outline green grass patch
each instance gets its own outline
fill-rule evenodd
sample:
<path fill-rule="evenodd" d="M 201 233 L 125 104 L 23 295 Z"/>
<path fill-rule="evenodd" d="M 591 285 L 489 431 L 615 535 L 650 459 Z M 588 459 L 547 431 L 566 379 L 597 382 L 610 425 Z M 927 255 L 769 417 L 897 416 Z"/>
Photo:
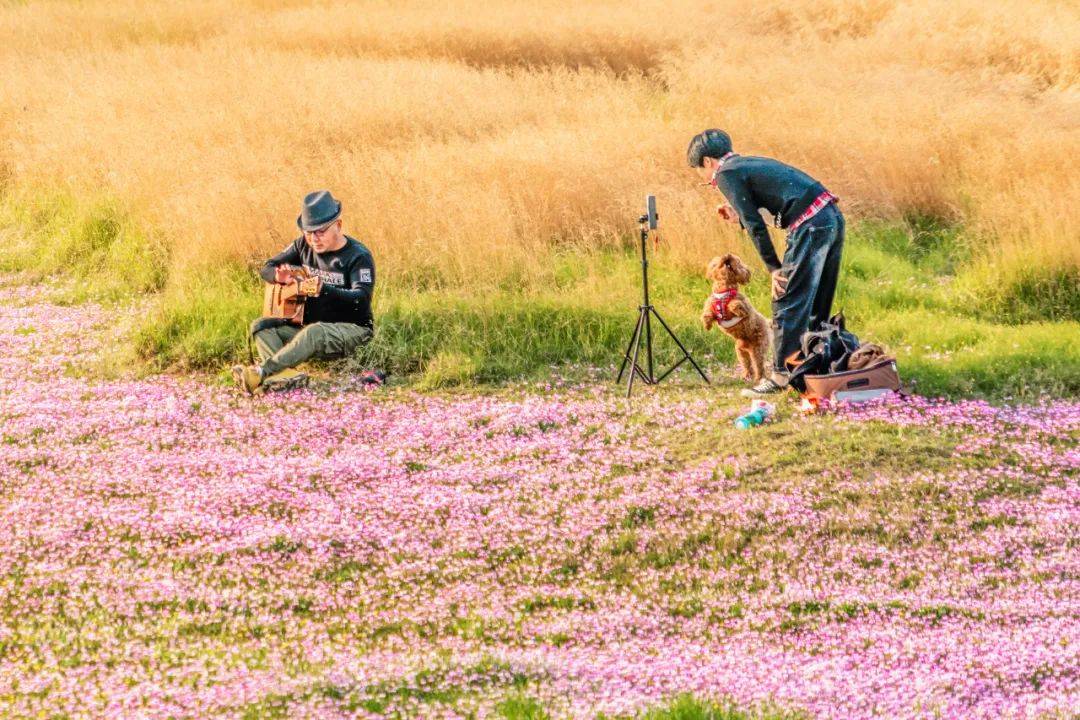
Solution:
<path fill-rule="evenodd" d="M 239 266 L 226 266 L 194 284 L 166 289 L 161 295 L 155 311 L 137 326 L 133 341 L 139 355 L 155 369 L 176 368 L 215 368 L 226 362 L 247 358 L 248 329 L 252 320 L 259 316 L 262 300 L 259 287 L 252 278 L 253 273 Z"/>
<path fill-rule="evenodd" d="M 908 427 L 879 422 L 847 423 L 828 415 L 817 417 L 811 422 L 802 421 L 793 405 L 780 404 L 775 422 L 746 431 L 734 432 L 728 423 L 713 423 L 692 434 L 665 432 L 662 427 L 656 427 L 652 438 L 666 447 L 680 460 L 688 463 L 717 456 L 717 448 L 739 458 L 738 481 L 749 490 L 767 490 L 792 477 L 816 477 L 836 468 L 842 468 L 856 476 L 866 476 L 878 473 L 902 476 L 968 467 L 975 468 L 994 463 L 996 459 L 970 455 L 958 456 L 953 453 L 962 436 L 961 431 L 946 431 L 932 427 Z M 732 423 L 738 414 L 745 411 L 746 399 L 726 396 L 717 398 L 717 405 L 726 409 Z M 735 478 L 735 468 L 722 463 L 713 470 L 716 477 Z M 912 492 L 922 490 L 914 486 Z"/>
<path fill-rule="evenodd" d="M 169 259 L 168 245 L 163 237 L 137 220 L 119 200 L 107 197 L 76 198 L 69 194 L 53 194 L 17 193 L 10 190 L 0 195 L 0 272 L 22 272 L 31 282 L 45 282 L 60 279 L 76 281 L 66 285 L 63 298 L 71 302 L 113 300 L 161 290 L 165 284 Z"/>
<path fill-rule="evenodd" d="M 391 288 L 378 297 L 376 338 L 353 359 L 354 368 L 378 366 L 397 376 L 417 376 L 419 388 L 430 389 L 573 372 L 567 365 L 611 365 L 621 356 L 633 326 L 638 291 L 633 258 L 607 258 L 610 275 L 604 295 L 589 286 L 531 295 L 503 291 L 477 297 L 457 291 L 396 292 Z M 882 343 L 898 357 L 902 377 L 915 380 L 922 394 L 1028 400 L 1047 394 L 1072 397 L 1080 393 L 1080 323 L 1068 321 L 1009 324 L 960 313 L 944 283 L 921 277 L 917 268 L 874 246 L 851 243 L 836 308 L 843 308 L 852 328 L 863 339 Z M 160 313 L 145 324 L 138 335 L 140 352 L 160 366 L 214 367 L 245 355 L 246 329 L 259 308 L 259 289 L 250 271 L 233 267 L 216 280 L 164 295 Z M 734 363 L 733 344 L 718 332 L 706 334 L 698 324 L 698 307 L 708 289 L 703 281 L 664 269 L 653 274 L 658 308 L 693 354 L 714 367 Z M 674 346 L 662 336 L 656 342 L 660 366 L 667 367 L 677 358 Z M 754 302 L 768 313 L 767 289 L 762 279 L 747 290 Z"/>
<path fill-rule="evenodd" d="M 675 697 L 667 704 L 657 708 L 647 710 L 640 716 L 642 720 L 794 720 L 802 716 L 777 710 L 765 709 L 754 711 L 741 709 L 729 703 L 700 699 L 688 694 Z"/>
<path fill-rule="evenodd" d="M 958 274 L 953 291 L 962 302 L 966 302 L 978 317 L 994 322 L 1077 321 L 1080 317 L 1080 268 L 1064 266 L 1047 266 L 1034 263 L 1020 266 L 1000 264 L 989 257 L 967 266 Z"/>
<path fill-rule="evenodd" d="M 834 308 L 844 310 L 852 330 L 864 340 L 882 343 L 898 357 L 902 377 L 916 380 L 923 394 L 1033 400 L 1041 395 L 1080 396 L 1080 276 L 1074 268 L 1003 268 L 971 249 L 985 246 L 966 236 L 961 227 L 914 216 L 903 221 L 852 223 L 845 247 L 842 273 Z M 354 368 L 375 366 L 414 379 L 425 390 L 572 373 L 575 366 L 611 366 L 623 353 L 635 320 L 640 290 L 639 262 L 632 252 L 553 249 L 543 271 L 551 279 L 542 290 L 525 291 L 512 281 L 485 288 L 439 289 L 441 283 L 382 285 L 376 301 L 376 338 L 352 360 Z M 119 201 L 106 197 L 75 200 L 70 194 L 30 194 L 9 189 L 0 196 L 0 272 L 21 272 L 31 283 L 60 278 L 77 281 L 65 286 L 65 300 L 116 299 L 154 292 L 156 309 L 139 319 L 132 346 L 151 369 L 220 367 L 247 358 L 247 328 L 261 307 L 261 290 L 254 266 L 232 261 L 172 278 L 167 241 L 142 225 Z M 734 362 L 733 343 L 719 332 L 704 333 L 697 317 L 709 288 L 704 278 L 675 269 L 661 248 L 650 265 L 654 304 L 695 356 L 714 368 Z M 767 278 L 759 271 L 745 293 L 764 314 L 770 314 Z M 674 345 L 658 335 L 659 364 L 664 368 L 676 358 Z"/>
<path fill-rule="evenodd" d="M 508 698 L 496 706 L 496 712 L 498 716 L 507 720 L 550 720 L 551 716 L 543 707 L 541 703 L 534 698 L 522 695 L 517 695 Z"/>
<path fill-rule="evenodd" d="M 578 609 L 592 610 L 596 607 L 595 602 L 589 598 L 585 597 L 561 596 L 548 596 L 538 595 L 521 602 L 521 611 L 526 614 L 532 614 L 552 610 L 568 611 Z"/>

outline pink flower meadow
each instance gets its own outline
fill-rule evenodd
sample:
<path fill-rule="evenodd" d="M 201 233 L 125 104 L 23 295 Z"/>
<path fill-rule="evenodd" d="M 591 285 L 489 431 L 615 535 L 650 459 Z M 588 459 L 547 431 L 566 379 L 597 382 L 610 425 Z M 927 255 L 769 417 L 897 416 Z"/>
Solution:
<path fill-rule="evenodd" d="M 629 406 L 609 387 L 446 397 L 395 391 L 377 393 L 296 391 L 252 401 L 208 378 L 167 376 L 111 382 L 88 381 L 69 371 L 95 354 L 102 309 L 34 303 L 0 313 L 0 578 L 0 715 L 7 717 L 353 717 L 487 717 L 509 696 L 531 696 L 556 718 L 636 713 L 682 693 L 828 718 L 1066 718 L 1080 710 L 1079 402 L 998 408 L 981 402 L 881 402 L 818 418 L 782 417 L 776 424 L 818 423 L 836 429 L 867 423 L 920 437 L 956 437 L 951 458 L 911 473 L 852 473 L 840 465 L 812 476 L 778 472 L 717 445 L 713 457 L 687 456 L 649 435 L 737 434 L 715 392 L 642 394 Z"/>

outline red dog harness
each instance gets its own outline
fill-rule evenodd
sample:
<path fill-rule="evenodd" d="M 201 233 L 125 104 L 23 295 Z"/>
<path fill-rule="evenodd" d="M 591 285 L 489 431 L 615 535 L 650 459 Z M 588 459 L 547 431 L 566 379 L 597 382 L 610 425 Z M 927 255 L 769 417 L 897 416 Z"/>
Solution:
<path fill-rule="evenodd" d="M 712 303 L 711 307 L 714 318 L 724 327 L 730 327 L 739 322 L 742 318 L 733 314 L 729 308 L 731 301 L 734 300 L 737 294 L 737 288 L 728 288 L 720 293 L 713 293 L 711 296 Z"/>

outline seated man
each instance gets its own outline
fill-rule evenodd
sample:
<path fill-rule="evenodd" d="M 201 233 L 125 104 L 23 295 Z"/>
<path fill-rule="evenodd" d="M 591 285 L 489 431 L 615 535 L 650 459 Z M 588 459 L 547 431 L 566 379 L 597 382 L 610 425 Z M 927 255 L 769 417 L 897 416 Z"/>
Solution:
<path fill-rule="evenodd" d="M 297 223 L 303 233 L 280 253 L 267 261 L 259 274 L 267 282 L 287 284 L 306 274 L 317 277 L 321 281 L 318 295 L 306 298 L 302 326 L 295 325 L 278 318 L 261 318 L 252 324 L 251 329 L 262 363 L 254 367 L 235 366 L 232 373 L 239 385 L 250 394 L 264 386 L 296 384 L 307 377 L 292 368 L 308 359 L 346 356 L 371 339 L 373 332 L 371 301 L 375 282 L 373 256 L 365 246 L 342 232 L 341 205 L 327 190 L 307 194 Z"/>

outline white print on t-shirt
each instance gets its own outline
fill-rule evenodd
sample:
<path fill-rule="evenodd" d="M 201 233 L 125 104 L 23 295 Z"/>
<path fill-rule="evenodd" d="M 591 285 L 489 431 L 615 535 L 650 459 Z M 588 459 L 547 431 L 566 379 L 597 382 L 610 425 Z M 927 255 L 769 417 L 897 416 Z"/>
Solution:
<path fill-rule="evenodd" d="M 327 285 L 345 285 L 345 276 L 338 272 L 332 272 L 318 268 L 313 268 L 309 266 L 302 267 L 313 275 L 319 275 Z"/>
<path fill-rule="evenodd" d="M 372 282 L 372 275 L 370 269 L 360 269 L 359 276 L 359 281 L 361 282 L 368 283 Z"/>
<path fill-rule="evenodd" d="M 324 283 L 336 286 L 340 286 L 344 285 L 344 275 L 339 272 L 333 272 L 310 266 L 305 266 L 305 269 L 311 274 L 319 276 Z"/>

